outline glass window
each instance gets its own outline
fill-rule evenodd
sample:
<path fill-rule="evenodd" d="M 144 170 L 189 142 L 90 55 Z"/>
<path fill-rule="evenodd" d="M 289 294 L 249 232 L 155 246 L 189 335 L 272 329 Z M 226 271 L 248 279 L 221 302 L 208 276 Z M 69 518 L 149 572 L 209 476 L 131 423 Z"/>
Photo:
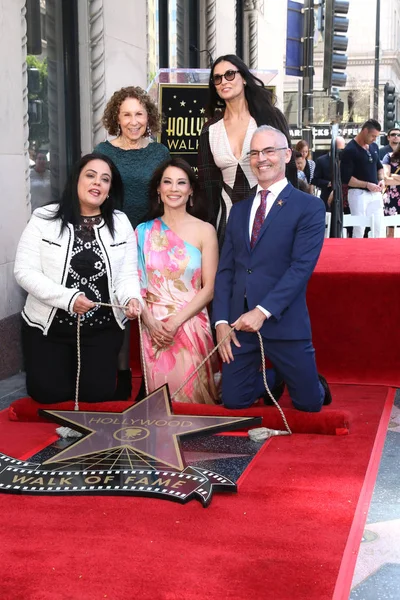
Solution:
<path fill-rule="evenodd" d="M 350 90 L 340 90 L 340 98 L 344 104 L 344 108 L 342 124 L 351 123 L 363 123 L 368 119 L 370 114 L 371 94 L 370 86 L 364 86 L 360 83 L 356 89 Z M 316 91 L 313 95 L 314 118 L 312 123 L 316 124 L 331 123 L 334 101 L 322 91 Z M 289 124 L 293 126 L 297 123 L 298 102 L 299 96 L 297 92 L 291 91 L 289 92 L 284 92 L 284 114 Z"/>
<path fill-rule="evenodd" d="M 289 92 L 284 92 L 284 114 L 288 123 L 294 125 L 298 122 L 298 92 L 291 91 Z"/>
<path fill-rule="evenodd" d="M 53 200 L 58 200 L 65 183 L 68 171 L 72 164 L 80 156 L 79 90 L 79 74 L 77 68 L 77 14 L 75 0 L 68 3 L 51 0 L 26 0 L 27 38 L 29 140 L 31 195 L 32 210 Z"/>

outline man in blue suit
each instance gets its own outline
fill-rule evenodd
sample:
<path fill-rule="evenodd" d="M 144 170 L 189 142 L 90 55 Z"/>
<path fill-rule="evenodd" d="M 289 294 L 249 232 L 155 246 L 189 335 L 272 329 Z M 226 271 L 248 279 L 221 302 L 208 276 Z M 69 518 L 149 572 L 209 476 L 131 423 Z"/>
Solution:
<path fill-rule="evenodd" d="M 258 181 L 257 192 L 249 198 L 234 205 L 230 213 L 216 278 L 213 305 L 213 313 L 218 343 L 228 334 L 231 326 L 236 328 L 220 347 L 220 354 L 223 361 L 222 382 L 222 397 L 224 405 L 229 408 L 244 408 L 250 406 L 265 393 L 262 373 L 259 340 L 256 332 L 260 331 L 265 352 L 275 369 L 267 370 L 268 387 L 277 395 L 285 381 L 295 409 L 317 413 L 323 405 L 331 403 L 331 395 L 325 379 L 317 373 L 310 323 L 306 302 L 306 286 L 317 262 L 323 244 L 325 228 L 325 208 L 321 199 L 295 189 L 285 178 L 285 168 L 291 157 L 286 138 L 280 131 L 268 126 L 261 126 L 255 132 L 251 141 L 250 160 L 252 170 Z"/>

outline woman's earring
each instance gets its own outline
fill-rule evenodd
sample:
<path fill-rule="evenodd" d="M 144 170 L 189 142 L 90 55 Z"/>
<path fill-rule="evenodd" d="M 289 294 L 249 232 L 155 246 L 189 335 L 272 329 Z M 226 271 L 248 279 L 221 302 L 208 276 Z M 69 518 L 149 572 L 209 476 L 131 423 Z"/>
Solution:
<path fill-rule="evenodd" d="M 190 195 L 189 198 L 189 203 L 190 207 L 193 207 L 193 195 Z"/>
<path fill-rule="evenodd" d="M 119 124 L 118 123 L 117 135 L 118 137 L 121 136 L 121 128 Z"/>
<path fill-rule="evenodd" d="M 146 136 L 150 138 L 152 136 L 152 132 L 150 127 L 148 123 L 147 125 L 146 130 Z"/>
<path fill-rule="evenodd" d="M 160 194 L 159 193 L 157 194 L 158 200 L 158 204 L 161 204 Z"/>

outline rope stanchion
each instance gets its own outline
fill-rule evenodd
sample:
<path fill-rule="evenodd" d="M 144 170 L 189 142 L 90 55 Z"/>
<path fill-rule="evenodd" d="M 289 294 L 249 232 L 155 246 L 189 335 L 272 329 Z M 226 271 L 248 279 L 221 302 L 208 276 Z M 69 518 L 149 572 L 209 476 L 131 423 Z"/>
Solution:
<path fill-rule="evenodd" d="M 80 382 L 81 364 L 81 354 L 80 333 L 81 319 L 81 315 L 78 314 L 77 317 L 77 373 L 76 378 L 75 395 L 75 399 L 74 410 L 79 412 L 79 386 Z"/>
<path fill-rule="evenodd" d="M 139 333 L 140 341 L 140 348 L 141 360 L 143 377 L 144 379 L 146 397 L 149 393 L 149 388 L 148 383 L 147 372 L 145 363 L 144 358 L 144 345 L 143 336 L 142 325 L 141 316 L 139 313 L 138 318 Z"/>
<path fill-rule="evenodd" d="M 79 389 L 81 369 L 81 351 L 80 334 L 81 320 L 81 316 L 79 313 L 77 316 L 77 371 L 75 391 L 75 397 L 74 410 L 79 412 Z M 122 310 L 126 310 L 128 306 L 123 306 L 114 304 L 98 302 L 93 302 L 97 306 L 101 306 L 111 308 L 117 308 Z"/>
<path fill-rule="evenodd" d="M 292 434 L 286 418 L 280 406 L 273 396 L 267 384 L 265 354 L 261 335 L 258 330 L 257 335 L 259 340 L 262 363 L 262 370 L 264 387 L 268 395 L 280 413 L 287 431 L 281 431 L 269 430 L 265 428 L 259 428 L 252 430 L 255 435 L 251 439 L 257 439 L 257 436 L 262 436 L 257 441 L 264 439 L 273 435 L 283 435 Z M 184 381 L 175 392 L 171 395 L 171 399 L 174 399 L 190 380 L 203 366 L 209 359 L 230 336 L 235 329 L 231 328 L 229 331 L 201 362 L 197 367 Z M 77 314 L 77 371 L 74 410 L 79 410 L 79 388 L 81 368 L 80 336 L 81 316 Z M 148 395 L 149 391 L 148 381 L 146 367 L 144 360 L 144 346 L 141 315 L 138 313 L 138 319 L 140 342 L 140 349 L 142 366 L 146 395 Z M 126 310 L 128 306 L 123 306 L 106 303 L 96 302 L 96 306 L 101 306 Z"/>

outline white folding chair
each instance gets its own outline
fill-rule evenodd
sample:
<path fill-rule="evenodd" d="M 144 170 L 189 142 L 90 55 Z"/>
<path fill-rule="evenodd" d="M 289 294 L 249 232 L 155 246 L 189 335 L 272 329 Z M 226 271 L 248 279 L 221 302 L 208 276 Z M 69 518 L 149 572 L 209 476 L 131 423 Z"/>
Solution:
<path fill-rule="evenodd" d="M 343 217 L 343 230 L 342 237 L 347 239 L 347 227 L 365 227 L 363 228 L 369 227 L 370 231 L 367 237 L 372 237 L 374 230 L 374 217 L 373 215 L 369 217 L 358 215 L 352 215 L 344 214 Z"/>
<path fill-rule="evenodd" d="M 325 238 L 329 238 L 330 237 L 331 221 L 331 213 L 329 212 L 327 212 L 325 216 Z"/>
<path fill-rule="evenodd" d="M 394 233 L 393 237 L 398 238 L 400 238 L 400 214 L 396 214 L 398 215 L 384 216 L 383 219 L 383 225 L 385 234 L 387 237 L 387 227 L 394 227 Z"/>

